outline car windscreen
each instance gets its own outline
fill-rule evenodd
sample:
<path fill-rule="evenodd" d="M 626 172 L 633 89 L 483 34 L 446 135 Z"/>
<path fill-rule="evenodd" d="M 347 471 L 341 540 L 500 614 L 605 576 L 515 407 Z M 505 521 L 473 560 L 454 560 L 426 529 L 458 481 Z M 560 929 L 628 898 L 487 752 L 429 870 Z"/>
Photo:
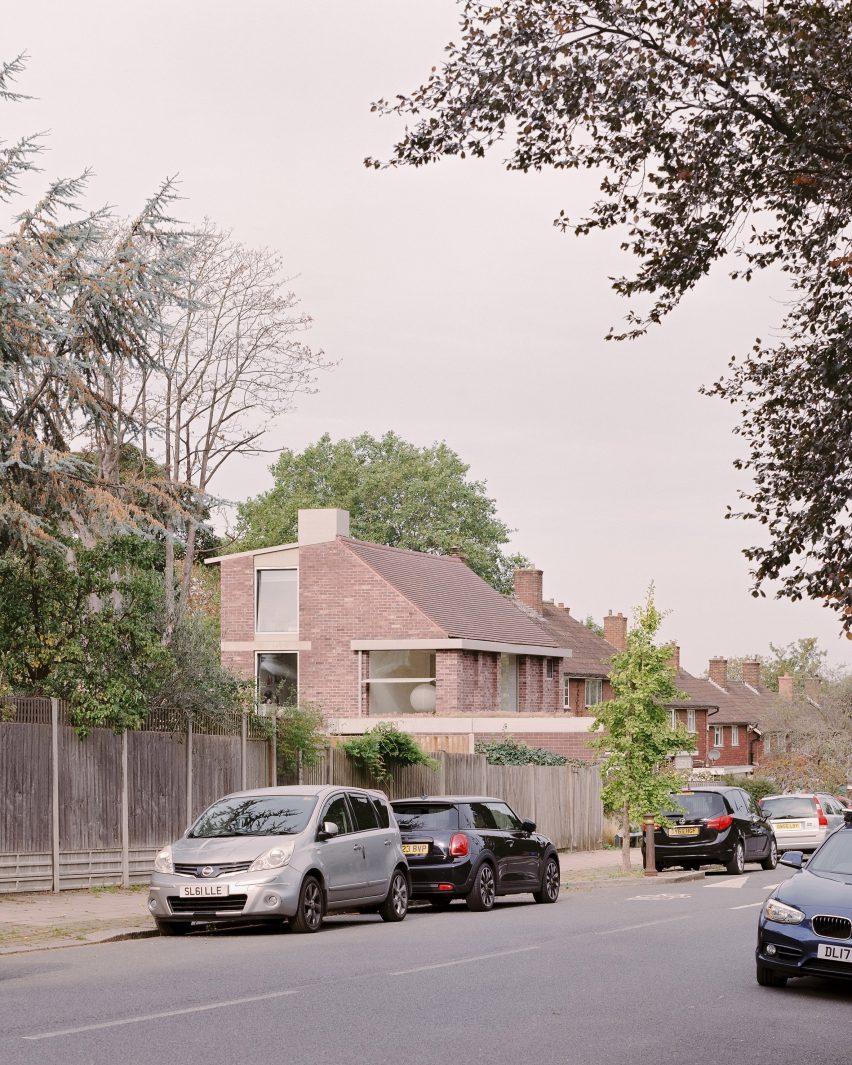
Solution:
<path fill-rule="evenodd" d="M 459 817 L 458 810 L 454 805 L 443 803 L 393 803 L 392 807 L 396 821 L 402 831 L 436 831 L 459 830 Z"/>
<path fill-rule="evenodd" d="M 671 796 L 676 805 L 671 812 L 677 812 L 678 806 L 690 818 L 699 818 L 703 819 L 715 817 L 728 813 L 722 794 L 715 792 L 694 792 L 683 794 L 675 794 Z"/>
<path fill-rule="evenodd" d="M 190 838 L 247 836 L 290 835 L 301 832 L 306 826 L 317 801 L 316 796 L 298 795 L 249 797 L 223 799 L 210 806 L 198 819 L 188 834 Z"/>
<path fill-rule="evenodd" d="M 825 842 L 815 853 L 806 866 L 808 872 L 843 880 L 848 882 L 852 876 L 852 829 L 841 828 L 828 837 Z"/>
<path fill-rule="evenodd" d="M 771 818 L 799 818 L 816 816 L 816 811 L 812 798 L 805 796 L 778 796 L 765 798 L 759 803 L 764 816 Z"/>

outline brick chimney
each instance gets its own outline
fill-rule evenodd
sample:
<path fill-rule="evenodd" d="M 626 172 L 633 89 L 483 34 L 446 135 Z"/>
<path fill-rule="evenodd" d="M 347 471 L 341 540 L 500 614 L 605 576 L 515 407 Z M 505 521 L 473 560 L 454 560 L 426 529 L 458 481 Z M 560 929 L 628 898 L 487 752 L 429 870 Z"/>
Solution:
<path fill-rule="evenodd" d="M 742 676 L 745 684 L 755 689 L 760 688 L 760 662 L 757 660 L 747 660 L 742 662 Z"/>
<path fill-rule="evenodd" d="M 804 683 L 806 697 L 818 705 L 821 703 L 821 681 L 816 677 L 807 677 Z"/>
<path fill-rule="evenodd" d="M 778 690 L 781 697 L 787 701 L 792 701 L 794 692 L 794 677 L 786 673 L 778 678 Z"/>
<path fill-rule="evenodd" d="M 680 646 L 675 644 L 672 649 L 672 653 L 668 661 L 668 665 L 677 672 L 680 668 Z"/>
<path fill-rule="evenodd" d="M 603 618 L 604 638 L 619 651 L 625 651 L 627 643 L 627 618 L 620 612 L 615 616 L 611 611 Z"/>
<path fill-rule="evenodd" d="M 721 688 L 726 690 L 728 681 L 727 674 L 727 659 L 720 657 L 716 657 L 709 660 L 709 677 L 711 681 Z"/>
<path fill-rule="evenodd" d="M 514 573 L 514 590 L 516 598 L 523 604 L 538 614 L 543 613 L 543 571 L 538 569 L 531 568 L 527 569 L 517 569 Z"/>

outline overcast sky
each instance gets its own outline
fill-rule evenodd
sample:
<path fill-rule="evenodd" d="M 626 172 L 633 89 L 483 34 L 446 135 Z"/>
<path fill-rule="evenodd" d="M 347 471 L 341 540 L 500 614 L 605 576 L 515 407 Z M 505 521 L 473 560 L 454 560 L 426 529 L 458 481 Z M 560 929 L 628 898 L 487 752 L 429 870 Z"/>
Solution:
<path fill-rule="evenodd" d="M 167 175 L 180 174 L 187 221 L 210 217 L 244 241 L 281 250 L 305 310 L 315 318 L 309 341 L 339 363 L 273 432 L 268 446 L 300 449 L 327 430 L 335 437 L 392 429 L 420 446 L 444 439 L 486 483 L 519 549 L 544 570 L 545 595 L 568 604 L 577 617 L 632 610 L 654 579 L 659 606 L 672 610 L 663 634 L 680 642 L 684 666 L 700 674 L 710 656 L 768 652 L 768 645 L 818 635 L 836 665 L 852 658 L 833 614 L 817 605 L 752 599 L 743 549 L 756 533 L 751 526 L 722 519 L 744 481 L 731 467 L 742 446 L 732 434 L 736 412 L 697 391 L 722 373 L 729 357 L 769 332 L 780 316 L 783 289 L 771 278 L 735 287 L 719 272 L 661 328 L 639 343 L 612 345 L 602 338 L 628 309 L 610 290 L 608 278 L 630 268 L 613 237 L 576 239 L 559 234 L 550 224 L 561 208 L 577 217 L 596 193 L 592 174 L 507 174 L 499 160 L 449 162 L 422 170 L 368 172 L 363 157 L 387 155 L 399 125 L 370 113 L 372 100 L 412 89 L 423 80 L 458 27 L 452 0 L 255 0 L 251 3 L 175 0 L 135 3 L 31 1 L 3 7 L 2 56 L 28 51 L 31 61 L 21 88 L 39 99 L 4 110 L 3 139 L 36 129 L 52 131 L 44 166 L 51 177 L 94 167 L 90 198 L 131 214 Z M 239 500 L 270 487 L 269 457 L 232 464 L 214 489 Z"/>

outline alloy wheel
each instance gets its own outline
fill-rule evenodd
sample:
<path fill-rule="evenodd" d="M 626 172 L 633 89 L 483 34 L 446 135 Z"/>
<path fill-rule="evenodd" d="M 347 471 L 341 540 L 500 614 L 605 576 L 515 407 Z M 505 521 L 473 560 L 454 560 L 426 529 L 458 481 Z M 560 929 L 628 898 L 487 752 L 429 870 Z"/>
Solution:
<path fill-rule="evenodd" d="M 559 881 L 559 871 L 556 862 L 551 858 L 547 864 L 545 874 L 545 891 L 547 895 L 551 900 L 555 900 L 558 896 L 560 886 Z"/>
<path fill-rule="evenodd" d="M 485 908 L 491 908 L 494 901 L 496 892 L 495 887 L 494 875 L 490 865 L 484 864 L 481 869 L 479 879 L 480 897 Z"/>
<path fill-rule="evenodd" d="M 322 918 L 322 903 L 321 890 L 316 882 L 312 881 L 305 886 L 303 902 L 303 914 L 307 925 L 313 929 L 320 925 Z"/>
<path fill-rule="evenodd" d="M 397 917 L 402 918 L 407 911 L 408 905 L 408 890 L 405 876 L 401 873 L 397 873 L 394 878 L 392 886 L 392 907 Z"/>

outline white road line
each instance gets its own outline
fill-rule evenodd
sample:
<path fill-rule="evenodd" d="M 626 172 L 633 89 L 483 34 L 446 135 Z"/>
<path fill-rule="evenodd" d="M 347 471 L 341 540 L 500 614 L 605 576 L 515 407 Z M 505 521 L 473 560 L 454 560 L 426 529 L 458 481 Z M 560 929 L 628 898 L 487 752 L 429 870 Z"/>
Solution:
<path fill-rule="evenodd" d="M 764 904 L 763 900 L 759 902 L 752 903 L 738 906 L 730 907 L 731 910 L 741 910 L 751 908 L 762 907 Z"/>
<path fill-rule="evenodd" d="M 765 885 L 761 885 L 761 889 L 766 891 L 770 891 L 775 889 L 779 887 L 784 882 L 778 882 L 780 883 Z"/>
<path fill-rule="evenodd" d="M 437 963 L 403 970 L 393 971 L 388 974 L 392 976 L 408 975 L 425 971 L 460 965 L 500 957 L 522 953 L 541 949 L 540 946 L 531 946 L 523 948 L 502 951 L 464 958 L 442 963 Z"/>
<path fill-rule="evenodd" d="M 283 991 L 220 1001 L 203 1005 L 129 1017 L 111 1021 L 98 1023 L 24 1036 L 21 1038 L 31 1041 L 53 1038 L 80 1033 L 117 1027 L 137 1023 L 237 1006 L 249 1003 L 272 1000 L 294 995 L 310 989 L 306 986 Z"/>
<path fill-rule="evenodd" d="M 708 888 L 717 888 L 740 889 L 744 887 L 749 879 L 749 875 L 744 876 L 739 876 L 704 885 Z"/>
<path fill-rule="evenodd" d="M 664 919 L 640 923 L 595 933 L 600 936 L 612 935 L 623 932 L 677 921 L 690 919 L 692 915 L 682 915 Z"/>

